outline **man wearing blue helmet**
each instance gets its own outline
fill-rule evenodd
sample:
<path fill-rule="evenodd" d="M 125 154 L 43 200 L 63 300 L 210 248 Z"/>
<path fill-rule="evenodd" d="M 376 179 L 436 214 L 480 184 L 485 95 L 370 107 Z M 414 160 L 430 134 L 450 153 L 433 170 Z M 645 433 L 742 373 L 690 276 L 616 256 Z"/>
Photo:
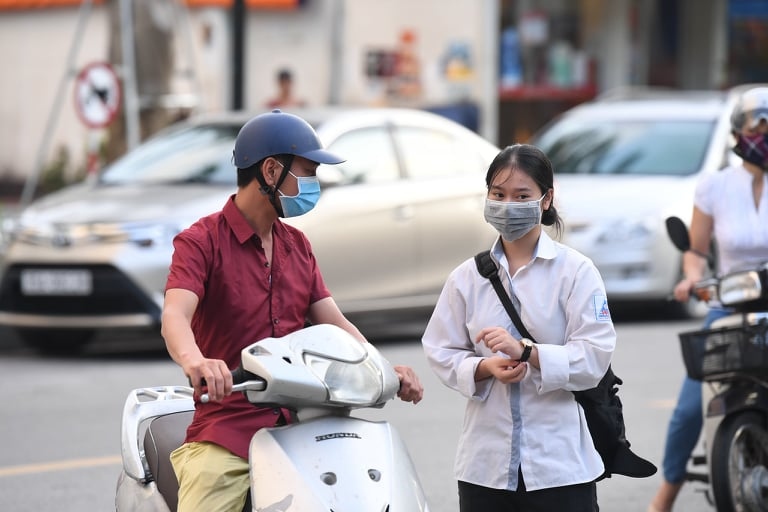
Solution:
<path fill-rule="evenodd" d="M 240 364 L 240 351 L 255 340 L 284 336 L 303 327 L 305 322 L 335 324 L 365 343 L 364 335 L 341 313 L 324 282 L 307 237 L 297 229 L 279 219 L 301 215 L 313 209 L 321 192 L 315 172 L 319 164 L 339 164 L 343 159 L 324 149 L 312 127 L 300 117 L 277 110 L 257 116 L 244 125 L 236 138 L 233 158 L 237 171 L 237 192 L 227 201 L 222 210 L 203 218 L 176 236 L 162 315 L 162 332 L 169 354 L 182 368 L 194 388 L 196 398 L 206 391 L 212 400 L 205 404 L 196 399 L 194 416 L 183 445 L 170 455 L 179 483 L 178 512 L 208 510 L 241 512 L 249 490 L 248 446 L 256 430 L 290 422 L 289 412 L 278 408 L 256 408 L 240 393 L 232 393 L 231 370 Z M 418 403 L 424 390 L 411 367 L 395 366 L 401 381 L 400 399 Z"/>

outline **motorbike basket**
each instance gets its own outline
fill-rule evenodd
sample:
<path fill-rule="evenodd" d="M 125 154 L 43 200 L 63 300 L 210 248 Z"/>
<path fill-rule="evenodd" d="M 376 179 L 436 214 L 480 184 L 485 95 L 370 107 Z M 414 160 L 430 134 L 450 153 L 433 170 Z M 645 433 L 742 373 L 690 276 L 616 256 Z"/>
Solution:
<path fill-rule="evenodd" d="M 722 380 L 736 373 L 744 375 L 764 376 L 768 368 L 768 344 L 766 337 L 768 330 L 768 323 L 764 322 L 758 324 L 682 333 L 679 336 L 683 357 L 688 375 L 692 379 L 705 381 Z"/>

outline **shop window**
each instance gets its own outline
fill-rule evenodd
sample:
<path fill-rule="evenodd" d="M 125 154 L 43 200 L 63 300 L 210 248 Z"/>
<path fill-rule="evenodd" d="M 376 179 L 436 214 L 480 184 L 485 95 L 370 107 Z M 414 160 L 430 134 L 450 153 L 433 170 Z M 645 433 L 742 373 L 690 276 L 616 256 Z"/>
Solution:
<path fill-rule="evenodd" d="M 593 99 L 596 94 L 596 63 L 587 46 L 589 31 L 593 29 L 595 12 L 599 10 L 600 2 L 564 0 L 502 0 L 501 7 L 499 82 L 499 146 L 525 141 L 558 114 L 579 103 Z"/>
<path fill-rule="evenodd" d="M 588 98 L 594 95 L 595 77 L 594 62 L 585 47 L 579 4 L 568 0 L 553 0 L 537 2 L 507 0 L 503 2 L 500 48 L 500 97 L 509 99 L 522 98 Z"/>
<path fill-rule="evenodd" d="M 730 0 L 728 6 L 728 46 L 729 50 L 728 63 L 728 82 L 732 84 L 768 82 L 768 2 L 751 0 Z"/>

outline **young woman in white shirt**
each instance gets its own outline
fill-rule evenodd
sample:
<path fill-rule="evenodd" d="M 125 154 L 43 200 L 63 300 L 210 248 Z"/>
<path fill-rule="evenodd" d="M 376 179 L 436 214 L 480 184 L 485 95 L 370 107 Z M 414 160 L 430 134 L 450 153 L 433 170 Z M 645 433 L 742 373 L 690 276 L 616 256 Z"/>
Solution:
<path fill-rule="evenodd" d="M 471 256 L 449 275 L 422 339 L 425 354 L 432 368 L 441 381 L 467 398 L 465 416 L 455 461 L 461 512 L 516 511 L 546 511 L 593 512 L 598 510 L 595 481 L 603 472 L 602 460 L 595 449 L 583 413 L 572 392 L 595 387 L 608 369 L 617 340 L 608 309 L 602 278 L 589 258 L 551 239 L 541 225 L 553 226 L 559 234 L 563 224 L 554 206 L 553 167 L 544 153 L 532 145 L 513 145 L 502 150 L 492 162 L 485 177 L 488 190 L 484 212 L 485 218 L 501 235 L 490 250 L 502 282 L 535 343 L 527 348 L 489 281 L 480 275 Z"/>
<path fill-rule="evenodd" d="M 684 277 L 675 287 L 674 294 L 677 301 L 688 301 L 694 283 L 702 279 L 707 269 L 707 258 L 713 239 L 717 240 L 718 273 L 723 274 L 741 267 L 757 264 L 768 259 L 768 129 L 768 86 L 746 90 L 738 100 L 731 117 L 732 132 L 736 140 L 733 151 L 743 159 L 742 165 L 729 167 L 717 173 L 704 175 L 697 185 L 690 231 L 691 250 L 684 255 L 683 262 Z M 648 512 L 669 512 L 685 480 L 687 462 L 698 441 L 703 422 L 701 383 L 685 376 L 668 428 L 663 461 L 663 480 L 648 508 Z M 717 305 L 711 305 L 704 323 L 704 330 L 715 320 L 730 313 Z"/>

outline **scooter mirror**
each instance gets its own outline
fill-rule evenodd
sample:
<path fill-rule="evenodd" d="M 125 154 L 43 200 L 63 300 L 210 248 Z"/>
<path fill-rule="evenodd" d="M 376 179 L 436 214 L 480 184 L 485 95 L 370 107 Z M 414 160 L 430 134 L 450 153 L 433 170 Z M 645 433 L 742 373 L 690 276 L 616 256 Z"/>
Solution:
<path fill-rule="evenodd" d="M 667 218 L 665 222 L 668 235 L 675 246 L 677 248 L 682 252 L 688 251 L 690 248 L 690 242 L 688 229 L 684 222 L 678 217 L 672 216 Z"/>

